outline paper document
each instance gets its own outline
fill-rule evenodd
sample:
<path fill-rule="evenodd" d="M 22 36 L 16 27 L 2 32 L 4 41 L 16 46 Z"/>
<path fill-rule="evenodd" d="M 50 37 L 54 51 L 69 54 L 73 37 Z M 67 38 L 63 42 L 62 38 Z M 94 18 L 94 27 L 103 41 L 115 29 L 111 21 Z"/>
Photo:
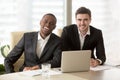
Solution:
<path fill-rule="evenodd" d="M 109 69 L 114 68 L 111 66 L 106 65 L 102 65 L 100 66 L 94 67 L 90 67 L 90 70 L 97 71 Z"/>
<path fill-rule="evenodd" d="M 32 70 L 28 71 L 24 71 L 20 74 L 22 74 L 26 76 L 34 76 L 42 74 L 42 70 Z"/>
<path fill-rule="evenodd" d="M 34 76 L 41 75 L 42 74 L 42 70 L 40 69 L 41 70 L 37 70 L 25 71 L 21 72 L 22 75 L 29 76 Z M 50 70 L 49 73 L 49 75 L 53 75 L 62 74 L 62 73 L 63 72 L 59 71 Z"/>
<path fill-rule="evenodd" d="M 120 61 L 115 60 L 113 61 L 107 61 L 106 64 L 112 66 L 120 66 Z"/>

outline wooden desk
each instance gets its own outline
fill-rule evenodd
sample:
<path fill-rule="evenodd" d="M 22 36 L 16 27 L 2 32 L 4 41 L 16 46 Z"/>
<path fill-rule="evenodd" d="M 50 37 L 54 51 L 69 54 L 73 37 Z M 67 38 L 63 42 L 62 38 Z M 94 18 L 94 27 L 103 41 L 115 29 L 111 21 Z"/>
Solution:
<path fill-rule="evenodd" d="M 118 68 L 114 68 L 112 69 L 100 71 L 93 71 L 83 72 L 69 73 L 64 73 L 56 75 L 52 75 L 49 79 L 44 79 L 41 75 L 35 76 L 30 76 L 32 77 L 28 76 L 25 76 L 21 75 L 21 72 L 8 74 L 0 75 L 0 80 L 120 80 L 120 69 Z"/>

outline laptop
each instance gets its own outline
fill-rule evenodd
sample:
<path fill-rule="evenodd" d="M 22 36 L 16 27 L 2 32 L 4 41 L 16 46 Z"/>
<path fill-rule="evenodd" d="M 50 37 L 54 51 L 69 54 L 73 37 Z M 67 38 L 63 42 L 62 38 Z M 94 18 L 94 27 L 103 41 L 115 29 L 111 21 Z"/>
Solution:
<path fill-rule="evenodd" d="M 90 69 L 90 64 L 91 54 L 91 50 L 80 50 L 78 51 L 64 51 L 62 52 L 61 67 L 61 71 L 64 72 L 70 72 L 85 71 L 89 71 Z"/>

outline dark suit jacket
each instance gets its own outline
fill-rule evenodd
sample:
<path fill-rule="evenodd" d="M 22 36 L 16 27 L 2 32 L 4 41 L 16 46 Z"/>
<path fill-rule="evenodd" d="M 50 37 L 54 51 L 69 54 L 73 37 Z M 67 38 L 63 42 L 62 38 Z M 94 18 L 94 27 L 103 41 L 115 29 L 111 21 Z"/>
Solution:
<path fill-rule="evenodd" d="M 23 65 L 20 70 L 21 71 L 22 71 L 24 67 L 29 66 L 29 67 L 32 66 L 39 65 L 41 68 L 41 64 L 43 63 L 47 63 L 45 62 L 51 63 L 51 67 L 60 67 L 61 61 L 61 50 L 60 46 L 61 42 L 59 41 L 61 41 L 59 37 L 52 33 L 41 55 L 40 60 L 38 57 L 36 51 L 38 36 L 38 32 L 33 32 L 29 33 L 25 33 L 24 35 L 18 43 L 10 53 L 9 53 L 4 62 L 5 64 L 5 68 L 7 73 L 14 72 L 14 69 L 13 64 L 19 59 L 23 52 L 24 52 L 25 60 Z"/>
<path fill-rule="evenodd" d="M 104 63 L 106 59 L 104 45 L 103 38 L 101 30 L 95 28 L 91 26 L 90 27 L 90 35 L 87 35 L 84 42 L 83 48 L 81 49 L 80 44 L 78 29 L 76 25 L 74 24 L 72 25 L 71 25 L 64 27 L 63 32 L 61 37 L 62 39 L 62 50 L 64 51 L 69 50 L 91 50 L 92 52 L 91 57 L 94 58 L 95 58 L 94 51 L 95 48 L 96 50 L 96 54 L 97 58 L 101 60 L 103 65 L 103 63 Z"/>

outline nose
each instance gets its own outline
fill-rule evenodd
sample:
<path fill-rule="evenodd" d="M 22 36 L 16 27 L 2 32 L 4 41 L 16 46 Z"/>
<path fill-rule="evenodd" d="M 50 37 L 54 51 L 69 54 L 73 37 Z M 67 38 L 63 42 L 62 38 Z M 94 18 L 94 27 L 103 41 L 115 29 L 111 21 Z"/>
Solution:
<path fill-rule="evenodd" d="M 84 24 L 84 21 L 82 19 L 81 24 Z"/>
<path fill-rule="evenodd" d="M 50 23 L 48 21 L 45 25 L 48 27 L 49 25 L 50 27 Z"/>

